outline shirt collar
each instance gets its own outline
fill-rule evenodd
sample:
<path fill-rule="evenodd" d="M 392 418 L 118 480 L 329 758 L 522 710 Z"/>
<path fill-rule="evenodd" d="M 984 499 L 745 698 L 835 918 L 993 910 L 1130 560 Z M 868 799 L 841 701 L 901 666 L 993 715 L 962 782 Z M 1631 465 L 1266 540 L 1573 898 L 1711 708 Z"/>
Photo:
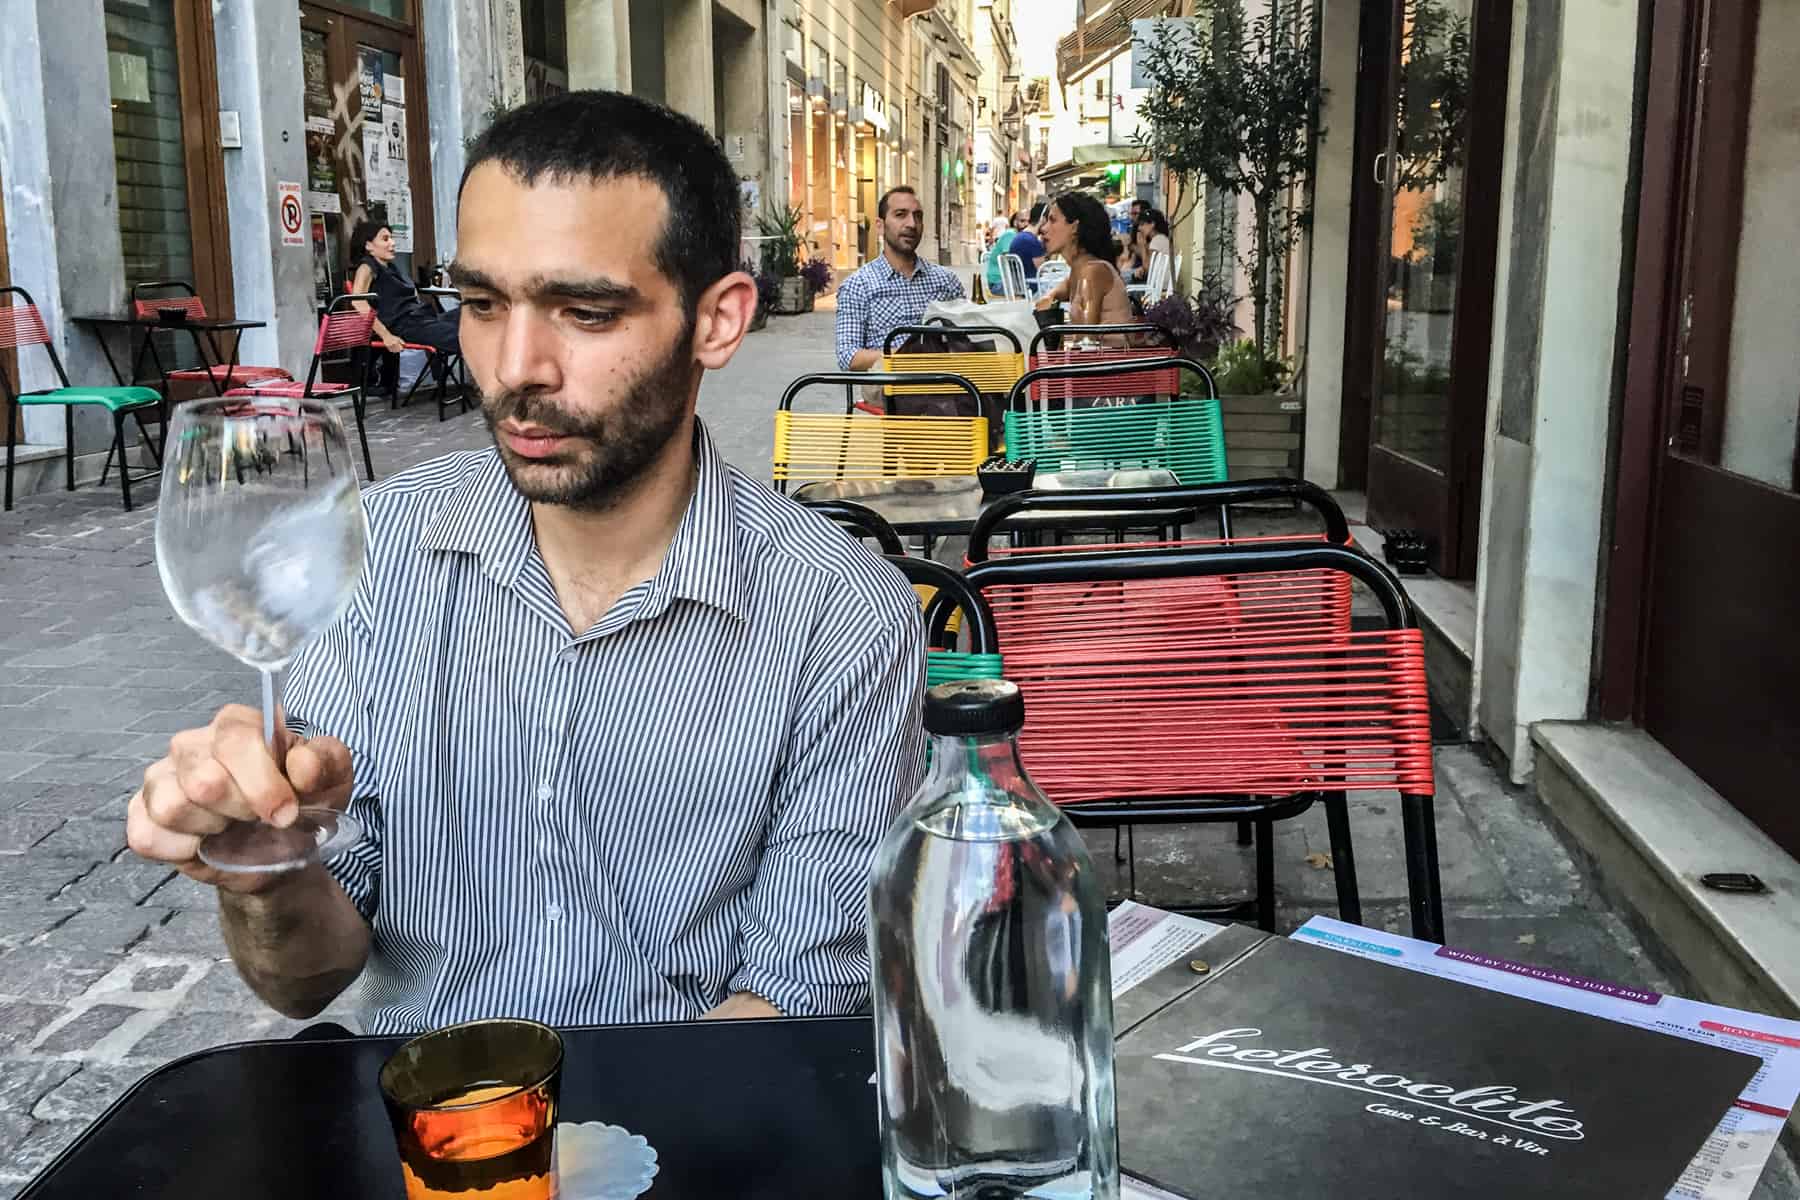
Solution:
<path fill-rule="evenodd" d="M 732 479 L 703 422 L 695 420 L 696 485 L 661 568 L 649 582 L 641 617 L 657 616 L 676 598 L 706 603 L 742 620 L 747 614 L 746 592 L 734 546 L 735 510 Z M 496 450 L 488 450 L 424 530 L 418 542 L 420 549 L 469 553 L 478 558 L 486 575 L 504 586 L 513 586 L 535 546 L 529 504 L 513 485 Z"/>

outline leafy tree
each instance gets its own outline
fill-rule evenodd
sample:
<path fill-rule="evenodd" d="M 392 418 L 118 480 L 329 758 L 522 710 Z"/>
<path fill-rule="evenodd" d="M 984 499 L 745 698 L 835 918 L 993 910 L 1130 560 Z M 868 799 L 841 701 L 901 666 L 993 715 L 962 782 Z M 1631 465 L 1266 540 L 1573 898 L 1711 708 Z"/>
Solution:
<path fill-rule="evenodd" d="M 1280 296 L 1279 264 L 1307 219 L 1306 209 L 1289 207 L 1289 194 L 1309 177 L 1313 160 L 1314 132 L 1323 95 L 1319 82 L 1317 28 L 1312 0 L 1270 0 L 1263 14 L 1247 19 L 1242 0 L 1198 0 L 1195 23 L 1158 22 L 1156 36 L 1142 44 L 1142 67 L 1152 86 L 1140 107 L 1136 143 L 1197 198 L 1202 181 L 1223 194 L 1249 197 L 1254 215 L 1253 241 L 1247 267 L 1254 313 L 1253 343 L 1266 357 L 1277 354 L 1271 311 Z"/>
<path fill-rule="evenodd" d="M 1471 90 L 1472 43 L 1468 18 L 1448 11 L 1441 0 L 1405 0 L 1402 59 L 1396 107 L 1396 182 L 1400 188 L 1423 191 L 1445 180 L 1451 170 L 1464 164 L 1467 148 L 1467 119 Z"/>

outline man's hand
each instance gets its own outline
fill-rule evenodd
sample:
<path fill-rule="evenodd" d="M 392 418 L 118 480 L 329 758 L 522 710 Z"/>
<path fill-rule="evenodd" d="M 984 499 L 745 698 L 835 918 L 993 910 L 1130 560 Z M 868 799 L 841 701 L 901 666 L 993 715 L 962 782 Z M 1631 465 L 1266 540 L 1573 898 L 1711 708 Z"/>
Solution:
<path fill-rule="evenodd" d="M 725 1001 L 703 1015 L 702 1020 L 758 1019 L 777 1018 L 785 1015 L 771 1003 L 754 993 L 740 992 L 729 995 Z"/>
<path fill-rule="evenodd" d="M 142 858 L 169 864 L 191 878 L 229 892 L 254 893 L 269 889 L 281 875 L 223 873 L 206 866 L 197 857 L 199 843 L 206 835 L 222 831 L 234 822 L 265 820 L 282 828 L 292 823 L 300 805 L 321 805 L 343 810 L 348 804 L 353 780 L 349 750 L 335 738 L 300 739 L 284 727 L 277 732 L 283 762 L 278 764 L 263 742 L 261 713 L 243 705 L 223 707 L 209 726 L 175 734 L 168 755 L 146 769 L 143 787 L 131 798 L 127 821 L 128 845 Z"/>
<path fill-rule="evenodd" d="M 876 369 L 881 365 L 883 356 L 880 350 L 872 348 L 857 350 L 850 360 L 849 369 L 853 371 L 866 371 Z"/>

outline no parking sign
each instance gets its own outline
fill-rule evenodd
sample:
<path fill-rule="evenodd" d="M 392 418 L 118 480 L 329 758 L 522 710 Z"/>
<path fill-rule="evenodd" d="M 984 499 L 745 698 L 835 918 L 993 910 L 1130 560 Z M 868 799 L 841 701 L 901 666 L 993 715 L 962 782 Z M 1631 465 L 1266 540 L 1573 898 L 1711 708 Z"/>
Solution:
<path fill-rule="evenodd" d="M 305 209 L 301 196 L 302 184 L 298 182 L 278 182 L 278 216 L 282 233 L 282 246 L 304 246 L 307 242 L 302 232 L 305 221 Z"/>

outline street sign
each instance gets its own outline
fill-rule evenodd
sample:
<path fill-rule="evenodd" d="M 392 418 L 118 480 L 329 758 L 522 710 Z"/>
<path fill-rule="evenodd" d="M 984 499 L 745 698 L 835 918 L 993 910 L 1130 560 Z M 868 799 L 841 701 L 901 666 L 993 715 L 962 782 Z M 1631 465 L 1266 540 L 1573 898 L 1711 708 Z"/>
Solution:
<path fill-rule="evenodd" d="M 303 246 L 307 243 L 302 230 L 305 221 L 305 210 L 301 195 L 302 191 L 301 182 L 278 182 L 278 214 L 283 246 Z"/>

